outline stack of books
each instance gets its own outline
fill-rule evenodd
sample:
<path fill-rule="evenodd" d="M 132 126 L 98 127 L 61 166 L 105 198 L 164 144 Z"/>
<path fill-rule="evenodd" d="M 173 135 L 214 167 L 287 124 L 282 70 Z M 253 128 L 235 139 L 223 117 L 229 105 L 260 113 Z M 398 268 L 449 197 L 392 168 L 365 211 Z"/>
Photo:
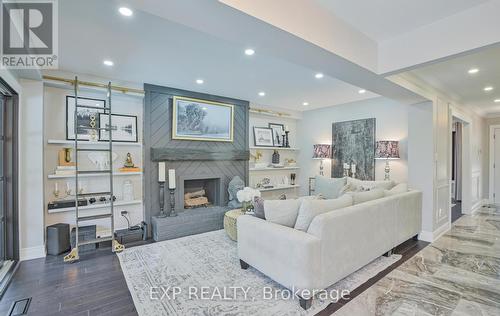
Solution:
<path fill-rule="evenodd" d="M 137 167 L 121 167 L 123 168 L 119 168 L 119 172 L 141 172 L 141 168 Z"/>
<path fill-rule="evenodd" d="M 57 166 L 56 171 L 55 169 L 55 174 L 58 175 L 74 175 L 76 172 L 76 167 L 74 166 Z"/>

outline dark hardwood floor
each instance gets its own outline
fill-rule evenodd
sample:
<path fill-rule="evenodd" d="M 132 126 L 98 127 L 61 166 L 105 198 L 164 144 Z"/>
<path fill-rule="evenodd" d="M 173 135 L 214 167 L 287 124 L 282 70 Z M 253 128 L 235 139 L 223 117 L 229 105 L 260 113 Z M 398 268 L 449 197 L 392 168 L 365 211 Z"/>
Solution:
<path fill-rule="evenodd" d="M 96 251 L 81 255 L 80 261 L 72 264 L 64 264 L 62 256 L 49 256 L 45 258 L 21 262 L 17 272 L 0 302 L 0 315 L 6 315 L 14 302 L 24 298 L 32 298 L 28 313 L 30 315 L 45 316 L 74 315 L 78 316 L 89 315 L 118 315 L 122 316 L 137 315 L 132 299 L 127 287 L 117 256 L 110 252 L 110 248 L 101 248 Z M 429 244 L 421 241 L 409 240 L 396 248 L 395 253 L 403 254 L 403 258 L 352 292 L 351 298 L 354 298 L 419 251 Z M 330 315 L 349 301 L 345 300 L 328 306 L 329 307 L 318 315 Z"/>

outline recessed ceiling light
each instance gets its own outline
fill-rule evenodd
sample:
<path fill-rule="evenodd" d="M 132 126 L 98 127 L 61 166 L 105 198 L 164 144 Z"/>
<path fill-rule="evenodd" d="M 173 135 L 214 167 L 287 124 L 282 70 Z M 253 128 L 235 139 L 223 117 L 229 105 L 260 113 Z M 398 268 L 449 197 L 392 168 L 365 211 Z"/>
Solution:
<path fill-rule="evenodd" d="M 492 91 L 494 88 L 492 86 L 488 86 L 483 89 L 483 90 L 487 92 L 490 91 Z"/>
<path fill-rule="evenodd" d="M 245 54 L 249 56 L 251 56 L 255 54 L 255 50 L 253 49 L 248 48 L 248 49 L 245 50 Z"/>
<path fill-rule="evenodd" d="M 320 79 L 324 77 L 325 76 L 321 73 L 316 73 L 315 76 L 315 78 Z"/>
<path fill-rule="evenodd" d="M 310 104 L 307 102 L 303 102 L 302 104 L 303 106 L 307 106 Z"/>
<path fill-rule="evenodd" d="M 360 94 L 363 94 L 367 92 L 365 91 L 367 90 L 361 89 L 357 92 Z"/>
<path fill-rule="evenodd" d="M 495 99 L 494 102 L 496 103 L 500 103 L 500 99 Z"/>
<path fill-rule="evenodd" d="M 479 69 L 477 68 L 470 68 L 472 69 L 468 70 L 468 73 L 471 74 L 475 74 L 479 72 Z"/>
<path fill-rule="evenodd" d="M 113 66 L 114 64 L 114 62 L 110 60 L 104 60 L 103 63 L 104 65 L 109 66 Z"/>
<path fill-rule="evenodd" d="M 199 84 L 203 84 L 204 82 L 204 80 L 202 79 L 196 79 L 196 83 Z"/>
<path fill-rule="evenodd" d="M 262 91 L 257 94 L 262 97 L 266 95 L 266 93 Z"/>
<path fill-rule="evenodd" d="M 129 17 L 133 15 L 133 11 L 130 8 L 126 7 L 120 7 L 119 9 L 119 13 L 123 15 L 124 16 L 125 16 Z"/>

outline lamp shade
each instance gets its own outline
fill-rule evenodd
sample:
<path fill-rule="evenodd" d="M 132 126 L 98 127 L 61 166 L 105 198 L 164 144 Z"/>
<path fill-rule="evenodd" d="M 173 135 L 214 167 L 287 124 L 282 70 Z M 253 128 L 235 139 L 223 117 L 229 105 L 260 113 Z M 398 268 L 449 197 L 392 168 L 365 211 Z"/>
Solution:
<path fill-rule="evenodd" d="M 397 141 L 377 141 L 376 144 L 375 158 L 378 159 L 398 159 L 400 158 L 399 151 L 399 142 Z"/>
<path fill-rule="evenodd" d="M 327 144 L 317 144 L 312 146 L 314 147 L 313 154 L 313 159 L 327 159 L 331 158 L 331 146 Z"/>

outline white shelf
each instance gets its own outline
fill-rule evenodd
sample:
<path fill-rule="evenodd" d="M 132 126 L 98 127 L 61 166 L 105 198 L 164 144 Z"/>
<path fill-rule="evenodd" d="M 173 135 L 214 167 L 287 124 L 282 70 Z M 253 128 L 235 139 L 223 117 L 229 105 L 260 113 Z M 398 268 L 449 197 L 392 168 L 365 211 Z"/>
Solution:
<path fill-rule="evenodd" d="M 249 146 L 250 150 L 275 150 L 292 151 L 297 151 L 301 150 L 299 148 L 287 147 L 265 147 L 253 146 Z"/>
<path fill-rule="evenodd" d="M 270 191 L 283 190 L 299 188 L 301 186 L 299 185 L 290 185 L 286 186 L 279 186 L 271 188 L 265 189 L 257 189 L 262 192 Z"/>
<path fill-rule="evenodd" d="M 83 141 L 83 140 L 78 142 L 79 147 L 80 146 L 100 146 L 102 147 L 109 146 L 109 143 L 106 141 L 97 142 Z M 48 139 L 47 142 L 48 144 L 59 145 L 65 145 L 74 146 L 74 141 L 72 140 L 66 140 Z M 142 143 L 138 142 L 137 143 L 129 142 L 120 142 L 114 141 L 112 146 L 125 146 L 142 147 Z"/>
<path fill-rule="evenodd" d="M 110 206 L 110 203 L 98 203 L 93 205 L 81 206 L 79 207 L 79 211 L 94 209 L 99 209 L 106 208 Z M 118 201 L 114 202 L 114 206 L 122 206 L 131 205 L 142 204 L 142 200 L 134 200 L 130 201 Z M 48 210 L 48 213 L 56 213 L 74 211 L 76 207 L 70 207 L 66 208 L 52 209 Z"/>
<path fill-rule="evenodd" d="M 74 175 L 63 175 L 49 174 L 47 179 L 58 179 L 69 178 L 73 178 L 76 176 Z M 141 175 L 144 173 L 140 172 L 115 172 L 114 171 L 113 176 L 120 176 L 137 175 Z M 109 173 L 96 173 L 94 174 L 81 174 L 80 173 L 79 178 L 88 177 L 98 177 L 109 176 Z"/>
<path fill-rule="evenodd" d="M 269 171 L 286 170 L 297 170 L 301 168 L 299 167 L 287 167 L 277 168 L 271 167 L 267 167 L 265 168 L 250 168 L 249 171 Z"/>

